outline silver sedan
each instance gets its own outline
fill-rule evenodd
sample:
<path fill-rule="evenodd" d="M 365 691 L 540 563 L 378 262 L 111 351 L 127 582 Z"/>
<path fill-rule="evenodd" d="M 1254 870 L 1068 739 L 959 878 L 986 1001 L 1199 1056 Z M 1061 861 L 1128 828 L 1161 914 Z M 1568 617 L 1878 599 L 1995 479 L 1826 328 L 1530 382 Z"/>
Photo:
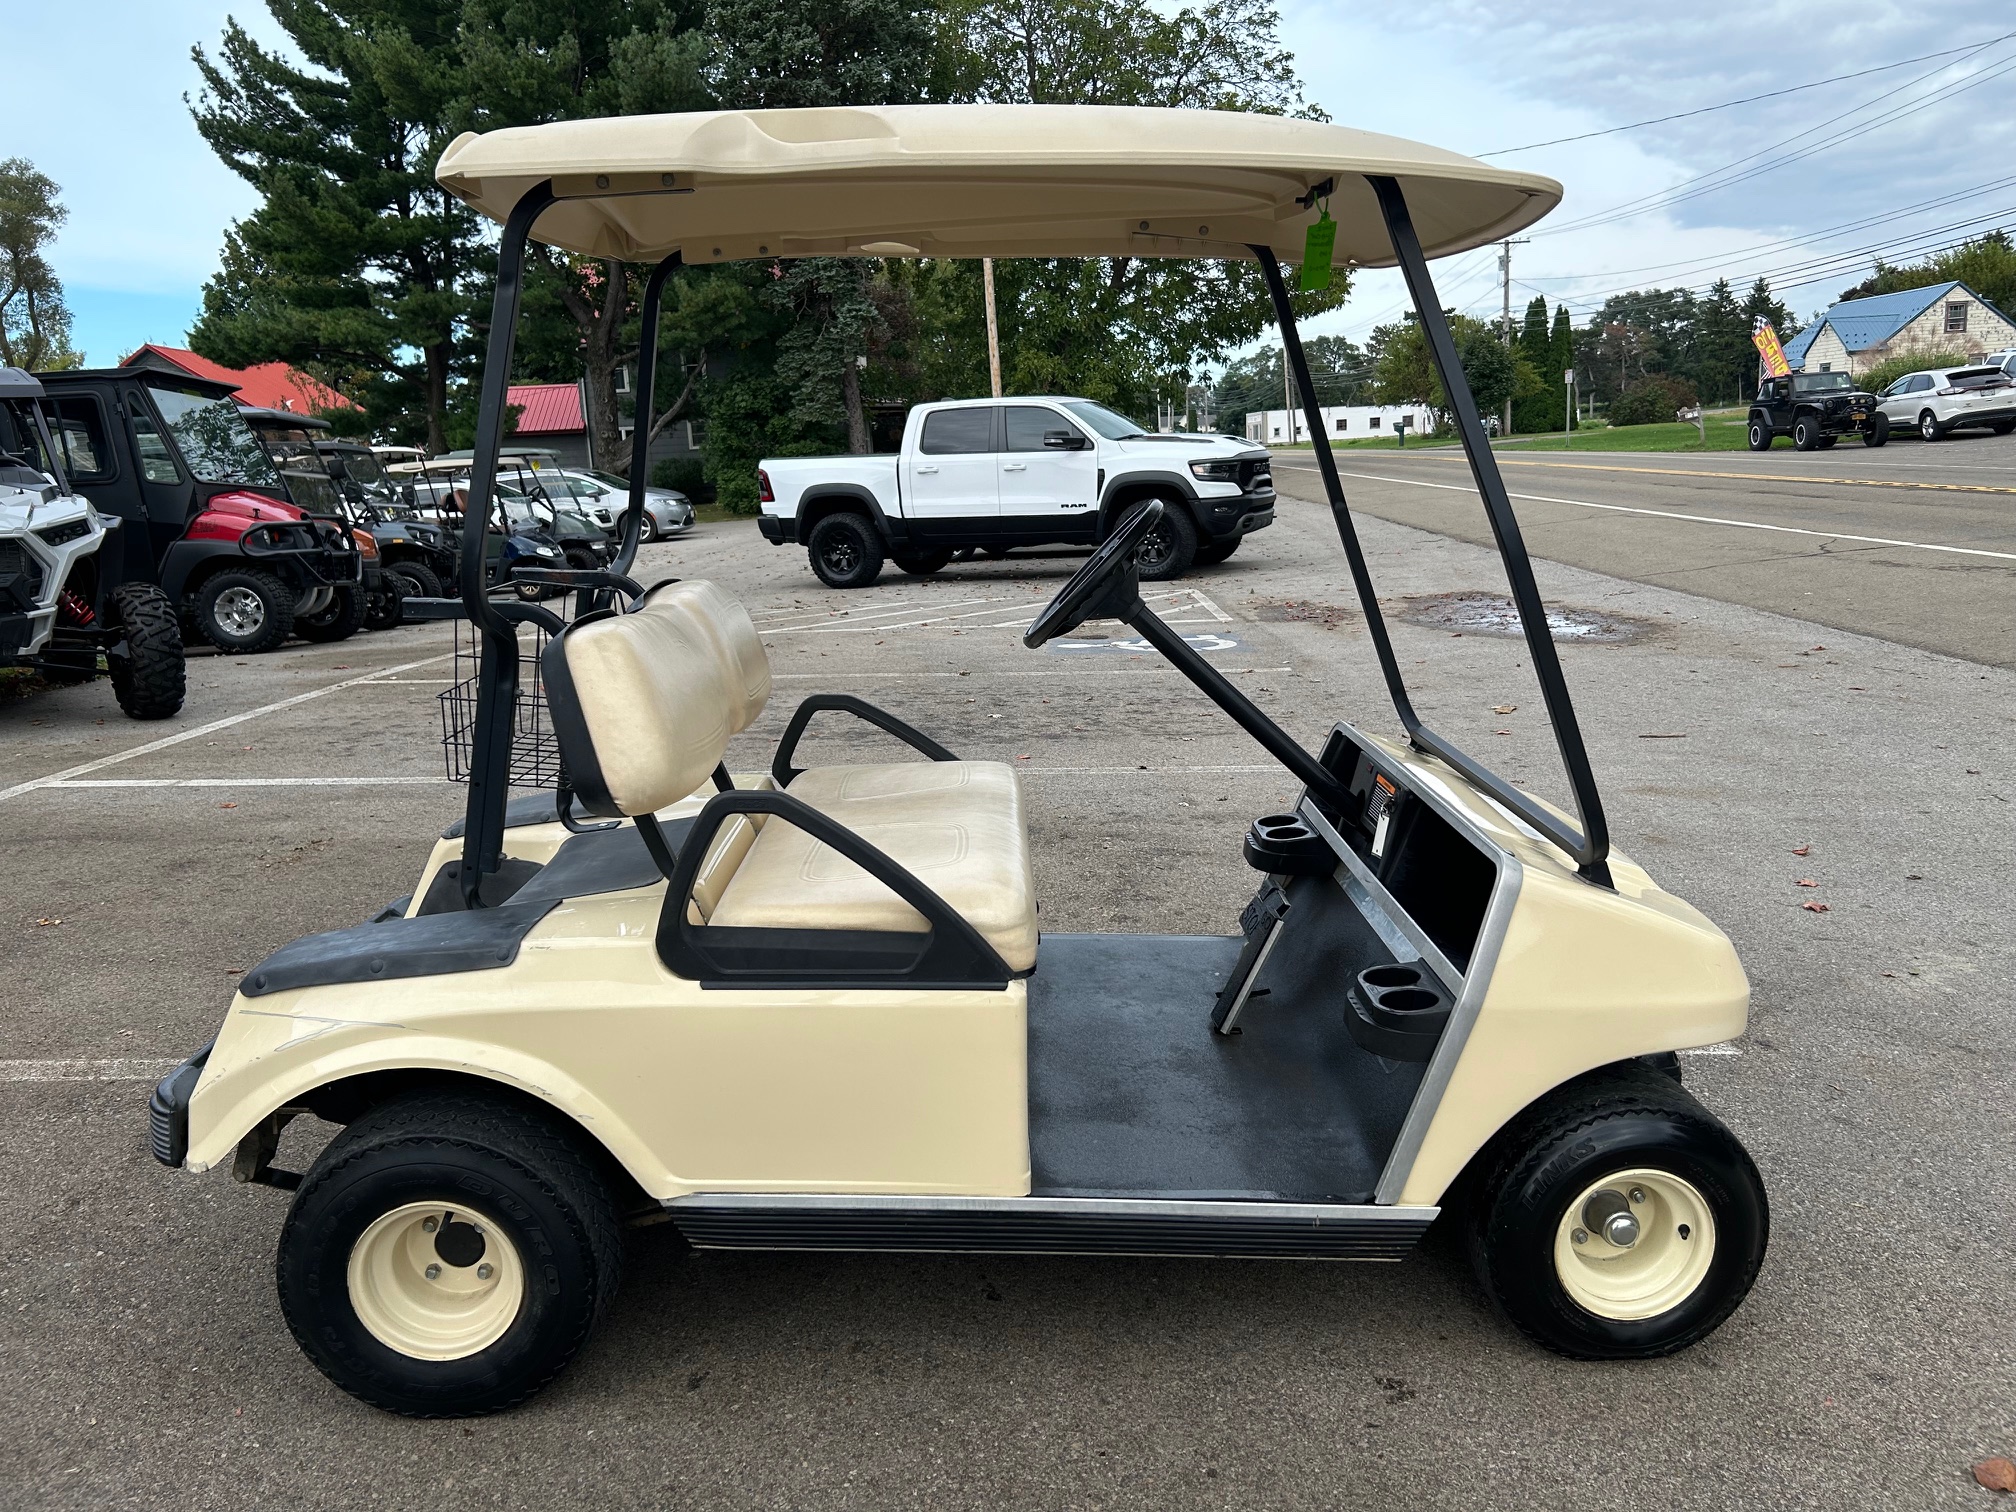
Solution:
<path fill-rule="evenodd" d="M 680 491 L 648 484 L 645 490 L 645 514 L 641 539 L 648 542 L 687 532 L 695 522 L 695 512 L 690 500 Z M 570 470 L 564 475 L 575 485 L 577 497 L 595 496 L 595 502 L 608 513 L 612 522 L 617 521 L 628 506 L 629 483 L 617 475 L 598 471 Z"/>

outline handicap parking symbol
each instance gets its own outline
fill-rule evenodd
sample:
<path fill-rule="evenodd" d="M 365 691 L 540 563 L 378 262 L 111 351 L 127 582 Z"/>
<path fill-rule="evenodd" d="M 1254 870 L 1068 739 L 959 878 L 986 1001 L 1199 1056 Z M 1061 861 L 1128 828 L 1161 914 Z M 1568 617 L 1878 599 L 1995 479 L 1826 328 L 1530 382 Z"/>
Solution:
<path fill-rule="evenodd" d="M 1153 648 L 1145 638 L 1061 638 L 1049 642 L 1049 650 L 1070 653 L 1116 652 L 1126 654 L 1142 654 L 1152 652 Z M 1233 636 L 1214 632 L 1183 635 L 1182 639 L 1194 650 L 1205 653 L 1238 649 L 1241 643 Z"/>

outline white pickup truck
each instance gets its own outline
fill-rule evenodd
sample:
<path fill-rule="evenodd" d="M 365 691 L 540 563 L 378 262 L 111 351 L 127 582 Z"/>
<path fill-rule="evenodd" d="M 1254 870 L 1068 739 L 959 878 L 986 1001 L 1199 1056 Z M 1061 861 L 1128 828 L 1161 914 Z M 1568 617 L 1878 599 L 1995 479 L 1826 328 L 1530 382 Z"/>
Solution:
<path fill-rule="evenodd" d="M 1194 565 L 1226 560 L 1248 533 L 1273 523 L 1274 496 L 1268 452 L 1247 441 L 1219 435 L 1148 433 L 1105 406 L 1079 398 L 1021 397 L 923 404 L 909 411 L 899 454 L 769 459 L 759 464 L 762 534 L 774 544 L 806 545 L 814 572 L 830 587 L 847 588 L 872 585 L 887 559 L 909 574 L 934 573 L 963 548 L 998 556 L 1015 547 L 1054 543 L 1096 545 L 1130 511 L 1155 498 L 1165 503 L 1163 521 L 1139 548 L 1142 579 L 1175 579 Z"/>

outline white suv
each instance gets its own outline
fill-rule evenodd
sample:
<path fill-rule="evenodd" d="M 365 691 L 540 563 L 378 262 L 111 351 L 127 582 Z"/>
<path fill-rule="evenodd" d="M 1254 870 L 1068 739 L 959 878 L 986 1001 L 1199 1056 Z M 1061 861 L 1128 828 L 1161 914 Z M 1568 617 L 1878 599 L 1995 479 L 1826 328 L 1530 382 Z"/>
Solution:
<path fill-rule="evenodd" d="M 1966 367 L 1916 372 L 1900 377 L 1878 396 L 1878 410 L 1892 428 L 1913 428 L 1925 441 L 1937 441 L 1957 427 L 1985 427 L 2002 436 L 2016 429 L 2016 379 L 2001 364 L 1983 364 Z"/>

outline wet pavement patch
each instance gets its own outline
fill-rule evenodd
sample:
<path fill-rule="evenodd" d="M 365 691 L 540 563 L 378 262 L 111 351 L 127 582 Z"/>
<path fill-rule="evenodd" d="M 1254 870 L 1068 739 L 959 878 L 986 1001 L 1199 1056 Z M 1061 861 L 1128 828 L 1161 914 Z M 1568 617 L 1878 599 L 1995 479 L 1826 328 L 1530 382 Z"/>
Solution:
<path fill-rule="evenodd" d="M 1395 617 L 1412 624 L 1456 633 L 1518 639 L 1523 633 L 1517 609 L 1507 596 L 1477 590 L 1408 597 L 1397 601 Z M 1552 604 L 1546 611 L 1551 638 L 1558 643 L 1627 644 L 1644 639 L 1661 627 L 1636 617 Z"/>

